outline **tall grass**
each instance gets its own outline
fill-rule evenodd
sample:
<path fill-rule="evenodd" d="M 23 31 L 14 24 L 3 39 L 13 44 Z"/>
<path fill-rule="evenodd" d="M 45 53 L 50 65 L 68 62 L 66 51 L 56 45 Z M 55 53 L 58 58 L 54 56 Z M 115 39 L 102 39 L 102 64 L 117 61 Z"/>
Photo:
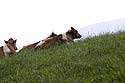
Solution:
<path fill-rule="evenodd" d="M 112 34 L 108 34 L 91 38 L 88 38 L 75 43 L 66 45 L 66 44 L 47 49 L 41 50 L 36 50 L 26 49 L 22 51 L 14 56 L 3 59 L 0 60 L 0 83 L 125 83 L 125 32 L 117 32 L 119 33 Z"/>

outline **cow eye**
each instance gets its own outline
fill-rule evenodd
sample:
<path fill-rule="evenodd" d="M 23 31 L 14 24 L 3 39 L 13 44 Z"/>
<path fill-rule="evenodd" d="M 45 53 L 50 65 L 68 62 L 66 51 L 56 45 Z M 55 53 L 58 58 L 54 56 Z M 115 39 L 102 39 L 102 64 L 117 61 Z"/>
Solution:
<path fill-rule="evenodd" d="M 79 32 L 75 31 L 75 35 L 76 34 Z"/>

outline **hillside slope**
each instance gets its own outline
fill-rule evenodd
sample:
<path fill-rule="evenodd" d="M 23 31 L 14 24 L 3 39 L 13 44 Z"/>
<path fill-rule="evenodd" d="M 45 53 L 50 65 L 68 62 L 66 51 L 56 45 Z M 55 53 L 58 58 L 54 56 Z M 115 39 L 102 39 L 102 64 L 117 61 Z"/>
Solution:
<path fill-rule="evenodd" d="M 0 83 L 125 83 L 125 32 L 117 32 L 119 33 L 112 34 L 108 34 L 91 38 L 88 38 L 84 40 L 82 40 L 73 44 L 57 46 L 53 48 L 42 50 L 32 50 L 26 49 L 22 51 L 14 56 L 3 59 L 0 60 Z"/>

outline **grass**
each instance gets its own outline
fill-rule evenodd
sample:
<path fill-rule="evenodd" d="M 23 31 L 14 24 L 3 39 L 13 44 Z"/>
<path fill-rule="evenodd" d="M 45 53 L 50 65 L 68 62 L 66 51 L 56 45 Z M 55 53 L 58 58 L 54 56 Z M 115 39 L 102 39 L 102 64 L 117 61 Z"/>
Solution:
<path fill-rule="evenodd" d="M 5 58 L 0 60 L 0 83 L 125 83 L 125 32 L 120 32 L 113 34 L 109 34 L 97 36 L 92 38 L 88 38 L 84 40 L 82 40 L 73 44 L 66 45 L 66 44 L 47 49 L 41 50 L 36 50 L 26 49 L 22 51 L 14 56 Z"/>

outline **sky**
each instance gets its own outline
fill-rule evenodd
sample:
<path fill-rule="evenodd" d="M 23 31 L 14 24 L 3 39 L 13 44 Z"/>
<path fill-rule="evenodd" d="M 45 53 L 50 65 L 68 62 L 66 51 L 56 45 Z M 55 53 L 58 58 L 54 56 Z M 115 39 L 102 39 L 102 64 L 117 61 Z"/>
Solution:
<path fill-rule="evenodd" d="M 4 40 L 7 40 L 12 37 L 12 38 L 17 39 L 17 42 L 18 46 L 22 46 L 27 45 L 31 43 L 33 43 L 43 39 L 47 37 L 52 31 L 58 34 L 60 33 L 64 33 L 68 30 L 69 30 L 71 26 L 77 29 L 79 29 L 89 25 L 114 19 L 124 18 L 125 17 L 125 13 L 124 9 L 125 7 L 124 3 L 125 1 L 123 0 L 0 0 L 0 46 L 3 46 L 4 44 Z"/>

